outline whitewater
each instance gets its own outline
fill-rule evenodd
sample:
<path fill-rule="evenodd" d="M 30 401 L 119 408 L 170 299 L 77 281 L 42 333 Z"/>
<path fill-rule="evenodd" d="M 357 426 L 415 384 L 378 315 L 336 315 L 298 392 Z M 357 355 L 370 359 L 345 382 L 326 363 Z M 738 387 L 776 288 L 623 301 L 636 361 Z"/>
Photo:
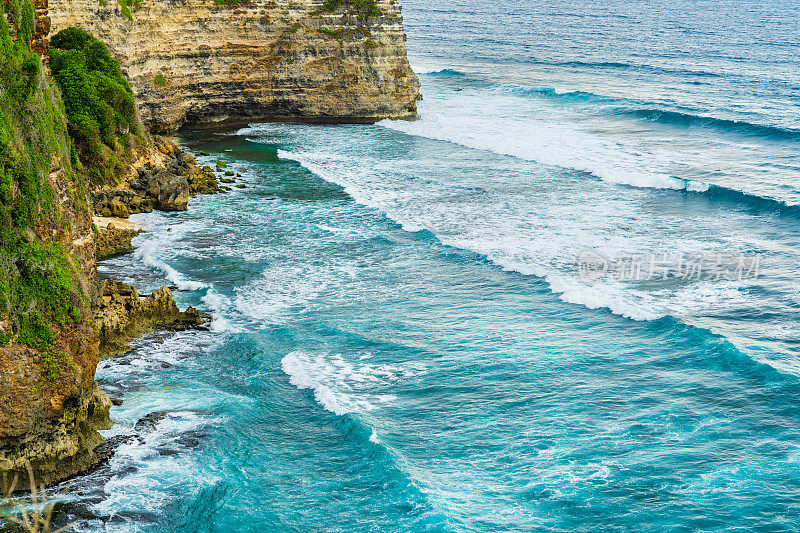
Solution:
<path fill-rule="evenodd" d="M 800 531 L 800 414 L 800 184 L 800 34 L 798 6 L 783 1 L 659 2 L 404 1 L 409 53 L 423 87 L 418 120 L 361 125 L 255 124 L 233 130 L 186 132 L 180 140 L 204 165 L 223 160 L 242 186 L 224 195 L 193 198 L 188 212 L 133 215 L 148 231 L 135 239 L 137 252 L 105 261 L 99 271 L 142 289 L 172 286 L 180 306 L 193 305 L 215 317 L 209 331 L 157 332 L 138 341 L 130 355 L 100 363 L 99 385 L 117 401 L 111 415 L 119 424 L 106 436 L 125 439 L 114 459 L 63 497 L 81 531 L 404 531 L 457 532 L 539 531 Z"/>

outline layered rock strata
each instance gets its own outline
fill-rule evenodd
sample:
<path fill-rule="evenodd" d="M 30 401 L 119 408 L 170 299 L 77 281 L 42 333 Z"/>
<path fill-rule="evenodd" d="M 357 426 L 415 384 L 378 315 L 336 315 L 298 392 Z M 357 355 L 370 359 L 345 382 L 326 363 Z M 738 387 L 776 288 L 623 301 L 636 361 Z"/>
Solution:
<path fill-rule="evenodd" d="M 420 85 L 407 60 L 400 4 L 395 0 L 377 0 L 376 15 L 363 16 L 348 1 L 334 11 L 325 11 L 323 0 L 257 0 L 219 6 L 214 0 L 142 0 L 132 11 L 132 20 L 127 19 L 118 3 L 93 0 L 50 0 L 49 11 L 53 33 L 71 25 L 87 30 L 106 43 L 118 59 L 132 86 L 143 122 L 156 132 L 172 132 L 184 125 L 204 125 L 265 119 L 347 122 L 371 122 L 385 118 L 414 117 Z"/>

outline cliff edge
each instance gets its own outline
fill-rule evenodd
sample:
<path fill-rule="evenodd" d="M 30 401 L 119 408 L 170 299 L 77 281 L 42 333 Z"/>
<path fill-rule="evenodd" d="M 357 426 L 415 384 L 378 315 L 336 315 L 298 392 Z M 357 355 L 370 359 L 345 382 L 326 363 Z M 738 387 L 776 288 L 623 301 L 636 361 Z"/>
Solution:
<path fill-rule="evenodd" d="M 154 132 L 172 132 L 185 125 L 208 125 L 259 120 L 298 120 L 328 122 L 372 122 L 385 118 L 409 118 L 415 116 L 420 84 L 407 59 L 400 4 L 395 0 L 356 1 L 342 0 L 143 0 L 129 11 L 113 1 L 104 6 L 96 0 L 49 0 L 37 0 L 37 4 L 48 10 L 53 33 L 72 25 L 90 32 L 108 45 L 132 86 L 142 121 Z"/>

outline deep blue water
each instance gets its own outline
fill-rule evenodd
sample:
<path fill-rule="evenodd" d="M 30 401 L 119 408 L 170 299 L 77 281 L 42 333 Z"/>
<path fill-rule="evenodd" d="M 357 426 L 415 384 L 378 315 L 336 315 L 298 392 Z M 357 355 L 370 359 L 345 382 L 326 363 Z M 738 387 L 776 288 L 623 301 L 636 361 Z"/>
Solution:
<path fill-rule="evenodd" d="M 129 356 L 102 363 L 98 376 L 104 389 L 125 402 L 112 411 L 118 425 L 108 436 L 138 433 L 79 494 L 104 521 L 83 521 L 82 529 L 116 531 L 453 531 L 800 531 L 800 113 L 800 6 L 793 2 L 720 2 L 407 0 L 404 9 L 411 58 L 424 86 L 419 121 L 350 126 L 265 124 L 223 133 L 187 133 L 181 141 L 190 149 L 212 153 L 201 161 L 225 160 L 247 186 L 225 195 L 195 198 L 188 213 L 136 215 L 149 231 L 137 238 L 138 252 L 105 262 L 102 272 L 147 288 L 174 284 L 181 305 L 195 305 L 215 315 L 212 332 L 161 333 L 146 337 Z M 578 257 L 607 259 L 609 270 L 589 279 L 580 275 Z M 137 419 L 166 409 L 152 431 L 134 430 Z M 626 260 L 642 262 L 640 276 L 624 276 Z M 741 259 L 758 270 L 732 276 Z M 702 266 L 696 277 L 678 266 Z M 650 273 L 650 261 L 669 268 Z"/>

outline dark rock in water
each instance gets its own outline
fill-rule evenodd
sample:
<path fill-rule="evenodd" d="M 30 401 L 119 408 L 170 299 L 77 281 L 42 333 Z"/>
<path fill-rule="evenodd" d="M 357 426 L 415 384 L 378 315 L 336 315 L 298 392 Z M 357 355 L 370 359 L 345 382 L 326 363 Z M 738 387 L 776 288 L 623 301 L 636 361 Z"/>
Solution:
<path fill-rule="evenodd" d="M 142 418 L 135 424 L 134 429 L 138 431 L 142 431 L 144 430 L 151 431 L 155 429 L 156 425 L 170 414 L 170 411 L 158 411 L 149 414 Z"/>
<path fill-rule="evenodd" d="M 133 441 L 134 437 L 130 436 L 117 436 L 109 439 L 94 449 L 99 461 L 100 465 L 107 463 L 114 454 L 120 445 L 129 443 Z"/>
<path fill-rule="evenodd" d="M 193 449 L 198 447 L 202 440 L 207 436 L 203 433 L 198 431 L 190 431 L 179 436 L 176 443 L 187 449 Z"/>
<path fill-rule="evenodd" d="M 145 522 L 154 523 L 158 521 L 159 517 L 156 513 L 125 511 L 124 510 L 113 513 L 115 514 L 107 519 L 107 523 L 112 524 L 118 523 L 121 524 L 126 524 L 130 521 L 137 523 L 143 523 Z"/>

